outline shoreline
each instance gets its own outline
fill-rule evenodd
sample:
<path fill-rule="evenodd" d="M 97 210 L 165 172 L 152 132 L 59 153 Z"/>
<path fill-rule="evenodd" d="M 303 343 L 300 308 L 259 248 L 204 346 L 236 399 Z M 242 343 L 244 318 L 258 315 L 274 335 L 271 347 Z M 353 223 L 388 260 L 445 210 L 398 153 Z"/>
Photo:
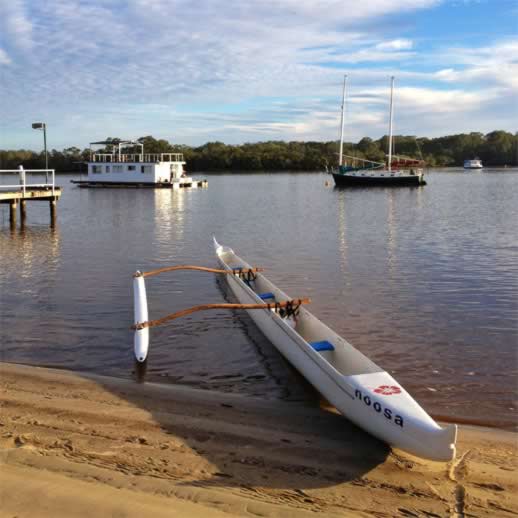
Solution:
<path fill-rule="evenodd" d="M 86 373 L 0 362 L 1 411 L 0 418 L 0 515 L 24 517 L 111 515 L 117 513 L 121 516 L 314 516 L 315 511 L 326 516 L 496 516 L 518 515 L 518 434 L 498 429 L 460 425 L 457 458 L 449 464 L 426 461 L 387 447 L 339 415 L 299 403 L 254 398 L 176 385 L 161 385 Z"/>
<path fill-rule="evenodd" d="M 429 415 L 437 422 L 441 424 L 456 424 L 464 427 L 483 428 L 499 431 L 518 433 L 518 423 L 513 420 L 500 420 L 496 423 L 487 420 L 465 417 L 458 417 L 430 412 Z M 24 367 L 30 367 L 53 370 L 72 373 L 82 376 L 97 375 L 103 377 L 124 380 L 132 383 L 136 382 L 134 377 L 130 376 L 120 376 L 113 374 L 97 374 L 91 371 L 84 371 L 57 366 L 41 364 L 30 364 L 13 361 L 5 362 L 0 361 L 0 365 L 3 363 Z M 303 377 L 300 373 L 296 372 L 303 383 L 307 385 L 314 395 L 306 402 L 296 400 L 302 405 L 307 405 L 315 409 L 319 399 L 322 408 L 339 414 L 338 410 L 334 409 Z M 174 387 L 192 389 L 196 391 L 209 392 L 213 389 L 197 387 L 191 384 L 179 383 L 166 383 L 153 379 L 145 383 L 166 387 Z M 277 401 L 280 403 L 290 403 L 290 401 L 282 398 L 262 398 L 258 396 L 251 396 L 234 392 L 221 391 L 221 394 L 236 394 L 254 400 Z"/>
<path fill-rule="evenodd" d="M 219 176 L 236 174 L 251 175 L 291 174 L 306 174 L 310 175 L 319 174 L 330 174 L 332 170 L 318 169 L 313 170 L 303 169 L 259 169 L 255 170 L 237 169 L 222 169 L 188 170 L 187 173 L 193 175 L 200 175 Z M 439 171 L 450 172 L 453 170 L 462 170 L 474 172 L 488 170 L 486 169 L 496 170 L 499 172 L 518 170 L 518 165 L 485 165 L 480 169 L 465 169 L 462 163 L 459 165 L 430 166 L 425 167 L 425 171 Z M 87 171 L 56 171 L 55 176 L 87 176 Z M 14 177 L 19 173 L 9 173 Z"/>

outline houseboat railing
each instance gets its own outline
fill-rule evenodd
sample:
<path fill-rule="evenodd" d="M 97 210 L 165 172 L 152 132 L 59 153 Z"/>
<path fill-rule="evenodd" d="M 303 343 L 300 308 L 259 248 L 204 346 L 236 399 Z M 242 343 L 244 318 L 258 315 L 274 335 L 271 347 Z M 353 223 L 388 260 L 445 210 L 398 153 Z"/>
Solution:
<path fill-rule="evenodd" d="M 96 153 L 92 155 L 92 162 L 115 163 L 135 162 L 146 163 L 169 162 L 184 162 L 183 153 L 172 153 L 150 154 L 133 154 L 103 153 Z"/>
<path fill-rule="evenodd" d="M 25 196 L 26 188 L 50 188 L 54 196 L 55 190 L 55 169 L 25 169 L 20 165 L 18 169 L 0 170 L 0 175 L 5 173 L 9 174 L 18 173 L 19 177 L 19 183 L 11 185 L 4 184 L 0 184 L 0 189 L 21 190 Z M 35 173 L 40 174 L 51 174 L 51 181 L 47 183 L 26 183 L 26 173 L 33 174 Z"/>

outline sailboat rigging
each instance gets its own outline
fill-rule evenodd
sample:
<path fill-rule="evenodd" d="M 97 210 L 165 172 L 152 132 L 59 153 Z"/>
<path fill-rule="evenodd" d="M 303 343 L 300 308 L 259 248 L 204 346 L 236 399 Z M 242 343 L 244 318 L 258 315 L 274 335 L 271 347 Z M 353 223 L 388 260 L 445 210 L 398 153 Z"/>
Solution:
<path fill-rule="evenodd" d="M 393 155 L 393 105 L 394 77 L 391 77 L 389 128 L 388 153 L 387 166 L 383 163 L 346 155 L 343 154 L 343 145 L 344 133 L 347 74 L 344 78 L 342 101 L 340 146 L 338 171 L 332 173 L 336 186 L 375 185 L 395 186 L 422 185 L 426 184 L 423 173 L 420 168 L 422 161 L 406 157 Z M 349 160 L 351 164 L 344 163 L 344 158 Z M 356 165 L 359 161 L 360 165 Z"/>

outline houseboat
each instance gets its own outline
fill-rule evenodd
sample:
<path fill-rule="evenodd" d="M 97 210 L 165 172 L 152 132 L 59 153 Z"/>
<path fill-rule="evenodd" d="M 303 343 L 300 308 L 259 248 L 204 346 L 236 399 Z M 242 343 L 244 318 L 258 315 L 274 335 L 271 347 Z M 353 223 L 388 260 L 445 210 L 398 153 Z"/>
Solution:
<path fill-rule="evenodd" d="M 464 160 L 464 169 L 482 169 L 483 167 L 482 162 L 480 159 L 476 158 L 477 159 L 468 160 Z"/>
<path fill-rule="evenodd" d="M 163 188 L 202 187 L 207 186 L 207 180 L 196 180 L 186 176 L 184 169 L 185 161 L 182 153 L 145 153 L 144 146 L 140 141 L 103 141 L 90 143 L 90 159 L 87 163 L 87 180 L 71 180 L 80 187 L 108 187 L 123 186 Z M 94 146 L 103 146 L 99 152 L 94 151 Z M 123 153 L 130 148 L 131 153 Z"/>

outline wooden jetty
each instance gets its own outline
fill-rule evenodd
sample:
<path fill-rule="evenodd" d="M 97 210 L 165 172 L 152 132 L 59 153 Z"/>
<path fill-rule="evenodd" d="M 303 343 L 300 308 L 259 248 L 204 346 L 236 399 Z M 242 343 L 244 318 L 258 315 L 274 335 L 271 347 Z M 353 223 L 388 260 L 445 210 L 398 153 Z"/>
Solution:
<path fill-rule="evenodd" d="M 0 203 L 5 204 L 9 204 L 10 210 L 10 223 L 13 228 L 16 224 L 16 212 L 19 205 L 21 225 L 24 225 L 26 218 L 26 205 L 27 201 L 49 201 L 51 225 L 55 225 L 57 203 L 62 193 L 61 188 L 55 185 L 55 170 L 43 170 L 39 169 L 25 170 L 21 165 L 19 169 L 11 170 L 0 170 L 0 174 L 5 173 L 19 173 L 19 184 L 7 185 L 0 184 Z M 26 184 L 26 173 L 31 174 L 45 174 L 48 180 L 49 173 L 51 177 L 51 182 L 46 181 L 45 183 L 31 184 Z"/>

